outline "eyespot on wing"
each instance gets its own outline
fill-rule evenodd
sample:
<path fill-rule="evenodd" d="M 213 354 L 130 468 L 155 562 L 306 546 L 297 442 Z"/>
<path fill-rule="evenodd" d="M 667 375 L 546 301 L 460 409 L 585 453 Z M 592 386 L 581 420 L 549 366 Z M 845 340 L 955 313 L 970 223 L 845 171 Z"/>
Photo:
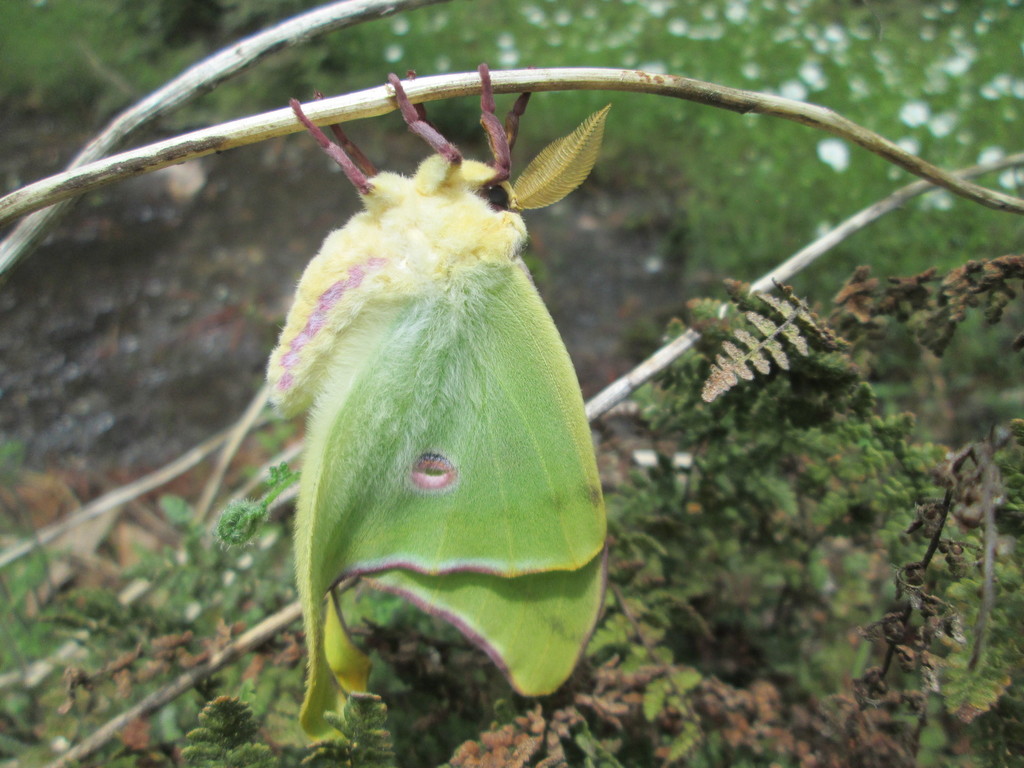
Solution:
<path fill-rule="evenodd" d="M 410 480 L 414 488 L 419 491 L 433 493 L 452 490 L 458 482 L 458 472 L 455 466 L 450 460 L 440 453 L 424 453 L 415 462 L 410 473 Z"/>

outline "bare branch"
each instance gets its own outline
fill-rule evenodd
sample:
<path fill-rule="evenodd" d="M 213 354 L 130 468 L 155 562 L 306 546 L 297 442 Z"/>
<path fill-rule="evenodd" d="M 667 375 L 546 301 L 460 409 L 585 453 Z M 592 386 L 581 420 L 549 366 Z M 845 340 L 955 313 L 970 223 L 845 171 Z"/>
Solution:
<path fill-rule="evenodd" d="M 1024 215 L 1024 200 L 976 185 L 910 154 L 891 141 L 826 108 L 769 94 L 730 88 L 689 78 L 630 70 L 578 68 L 497 71 L 491 74 L 495 94 L 586 89 L 640 92 L 683 99 L 744 114 L 762 114 L 794 121 L 844 138 L 955 194 L 995 209 Z M 302 130 L 290 109 L 285 108 L 215 126 L 127 152 L 30 184 L 0 199 L 0 226 L 5 226 L 22 215 L 107 184 L 194 158 Z M 303 105 L 303 110 L 315 124 L 330 124 L 379 115 L 395 110 L 392 89 L 382 86 Z M 480 93 L 480 77 L 476 72 L 418 78 L 405 86 L 411 103 L 419 103 Z"/>
<path fill-rule="evenodd" d="M 212 475 L 208 480 L 194 511 L 195 522 L 203 522 L 209 513 L 230 464 L 246 435 L 253 429 L 269 400 L 269 385 L 264 384 L 252 399 L 247 409 L 232 428 L 218 459 Z"/>
<path fill-rule="evenodd" d="M 984 538 L 984 547 L 982 565 L 983 578 L 981 602 L 975 626 L 972 654 L 967 667 L 971 671 L 975 670 L 981 658 L 985 645 L 987 624 L 995 605 L 995 594 L 996 586 L 995 565 L 998 536 L 996 521 L 997 510 L 1005 502 L 1005 492 L 1000 471 L 995 458 L 996 451 L 1004 446 L 1009 438 L 1009 431 L 1001 433 L 995 430 L 993 435 L 978 448 L 981 455 L 981 497 L 979 502 L 983 510 Z"/>

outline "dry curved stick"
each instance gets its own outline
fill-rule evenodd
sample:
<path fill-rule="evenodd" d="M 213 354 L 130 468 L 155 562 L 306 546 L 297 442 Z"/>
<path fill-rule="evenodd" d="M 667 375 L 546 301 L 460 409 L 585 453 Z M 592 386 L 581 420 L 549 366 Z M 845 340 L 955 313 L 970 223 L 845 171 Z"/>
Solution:
<path fill-rule="evenodd" d="M 884 215 L 898 208 L 914 197 L 935 189 L 934 185 L 922 180 L 906 185 L 879 201 L 851 216 L 822 236 L 799 251 L 782 264 L 753 283 L 750 289 L 752 293 L 772 290 L 776 282 L 785 282 L 831 248 Z M 1015 153 L 994 162 L 972 166 L 953 173 L 964 179 L 1024 164 L 1024 153 Z"/>
<path fill-rule="evenodd" d="M 850 217 L 751 284 L 750 292 L 772 290 L 776 282 L 787 280 L 839 243 L 884 215 L 900 207 L 913 197 L 935 190 L 935 186 L 926 181 L 918 181 L 901 188 Z M 626 399 L 631 394 L 686 352 L 700 339 L 700 333 L 688 328 L 684 333 L 661 348 L 635 368 L 606 387 L 586 403 L 587 419 L 592 421 Z M 968 178 L 1024 164 L 1024 153 L 1016 153 L 995 162 L 974 166 L 955 172 L 958 177 Z M 730 305 L 723 303 L 719 310 L 724 314 Z"/>
<path fill-rule="evenodd" d="M 227 440 L 231 433 L 230 427 L 214 435 L 163 467 L 105 494 L 66 516 L 61 521 L 36 531 L 31 537 L 8 548 L 0 554 L 0 569 L 37 549 L 53 541 L 64 533 L 172 480 L 198 464 Z"/>
<path fill-rule="evenodd" d="M 269 55 L 318 35 L 404 10 L 445 1 L 441 0 L 344 0 L 299 15 L 233 44 L 199 62 L 119 115 L 72 160 L 68 168 L 75 168 L 104 156 L 138 127 L 176 108 L 193 97 L 207 92 L 226 79 Z M 0 274 L 4 273 L 41 239 L 65 209 L 62 205 L 26 219 L 0 244 Z"/>
<path fill-rule="evenodd" d="M 224 649 L 212 655 L 208 661 L 185 672 L 172 681 L 148 695 L 136 704 L 107 722 L 45 768 L 65 768 L 92 755 L 132 721 L 155 711 L 192 688 L 200 681 L 207 678 L 274 636 L 301 616 L 301 608 L 297 600 L 279 610 L 240 636 Z"/>
<path fill-rule="evenodd" d="M 951 192 L 994 209 L 1024 214 L 1024 200 L 968 182 L 903 150 L 893 142 L 824 107 L 757 92 L 741 90 L 674 75 L 656 75 L 640 71 L 592 68 L 558 68 L 492 72 L 492 82 L 495 93 L 508 93 L 586 89 L 642 92 L 678 98 L 741 113 L 764 114 L 804 124 L 846 139 Z M 302 130 L 289 109 L 281 109 L 208 128 L 120 154 L 31 184 L 0 199 L 0 227 L 27 213 L 118 180 L 166 167 L 178 162 Z M 382 86 L 303 105 L 303 110 L 314 123 L 327 124 L 380 115 L 395 110 L 390 86 Z M 480 93 L 480 82 L 477 72 L 416 78 L 404 86 L 411 101 L 417 103 Z"/>
<path fill-rule="evenodd" d="M 217 460 L 214 470 L 206 484 L 194 511 L 194 520 L 199 523 L 205 520 L 212 506 L 227 470 L 245 437 L 253 428 L 269 400 L 269 385 L 264 384 L 253 398 L 243 414 L 233 427 Z"/>

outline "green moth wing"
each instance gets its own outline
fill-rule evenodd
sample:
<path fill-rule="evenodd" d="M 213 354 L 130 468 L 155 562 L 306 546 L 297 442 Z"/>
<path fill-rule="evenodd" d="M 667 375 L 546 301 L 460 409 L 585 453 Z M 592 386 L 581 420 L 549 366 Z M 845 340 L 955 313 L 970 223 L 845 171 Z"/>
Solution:
<path fill-rule="evenodd" d="M 588 563 L 603 546 L 605 531 L 601 491 L 580 392 L 568 355 L 540 298 L 521 269 L 511 262 L 482 264 L 465 270 L 440 290 L 431 289 L 408 302 L 366 357 L 361 374 L 349 390 L 328 381 L 312 412 L 302 499 L 303 510 L 334 510 L 329 514 L 309 514 L 310 561 L 322 564 L 326 574 L 311 574 L 323 592 L 338 580 L 398 567 L 429 573 L 471 570 L 510 577 L 554 568 L 577 569 Z"/>
<path fill-rule="evenodd" d="M 299 553 L 300 583 L 309 584 L 308 601 L 316 600 L 341 580 L 361 575 L 451 620 L 495 658 L 521 692 L 549 693 L 568 676 L 596 619 L 603 589 L 601 558 L 606 533 L 604 507 L 583 404 L 569 358 L 543 303 L 519 265 L 508 262 L 479 264 L 453 278 L 440 290 L 427 290 L 390 319 L 356 381 L 347 388 L 327 385 L 313 407 L 297 524 L 303 543 Z M 309 698 L 303 723 L 316 733 L 323 700 Z M 327 683 L 311 679 L 311 691 Z"/>
<path fill-rule="evenodd" d="M 323 712 L 339 708 L 347 694 L 366 691 L 371 665 L 370 660 L 352 640 L 343 622 L 337 602 L 337 595 L 332 592 L 324 602 L 322 633 L 315 633 L 318 641 L 322 638 L 322 652 L 317 652 L 310 660 L 310 671 L 305 700 L 300 718 L 303 728 L 311 735 L 326 737 L 331 731 L 323 717 Z"/>
<path fill-rule="evenodd" d="M 553 693 L 571 673 L 589 637 L 604 596 L 605 555 L 598 555 L 582 568 L 572 571 L 555 570 L 508 579 L 480 573 L 464 572 L 435 576 L 403 570 L 389 570 L 368 579 L 374 587 L 403 596 L 426 611 L 440 616 L 454 624 L 488 654 L 521 695 L 536 696 Z"/>

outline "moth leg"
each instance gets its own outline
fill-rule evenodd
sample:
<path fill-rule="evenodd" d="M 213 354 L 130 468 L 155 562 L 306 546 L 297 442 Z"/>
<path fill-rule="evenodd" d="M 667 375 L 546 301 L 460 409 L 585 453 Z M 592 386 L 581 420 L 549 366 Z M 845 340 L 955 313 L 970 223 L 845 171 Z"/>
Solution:
<path fill-rule="evenodd" d="M 365 195 L 369 193 L 373 187 L 366 175 L 353 161 L 341 146 L 332 142 L 320 128 L 310 121 L 303 111 L 299 102 L 294 98 L 290 100 L 290 105 L 297 118 L 317 141 L 328 156 L 335 160 L 360 194 Z"/>
<path fill-rule="evenodd" d="M 427 117 L 425 104 L 421 103 L 413 104 L 414 109 L 415 109 L 419 119 L 423 122 L 427 123 L 432 127 L 437 128 L 428 119 Z M 416 77 L 416 72 L 412 69 L 406 70 L 406 80 L 414 80 Z"/>
<path fill-rule="evenodd" d="M 508 142 L 510 150 L 514 148 L 518 133 L 519 121 L 520 117 L 524 114 L 532 92 L 525 92 L 520 94 L 513 106 L 506 116 L 505 123 L 505 132 Z"/>
<path fill-rule="evenodd" d="M 372 162 L 344 132 L 339 124 L 332 124 L 329 126 L 337 142 L 341 147 L 349 156 L 360 170 L 368 177 L 376 176 L 379 171 Z M 323 94 L 318 90 L 314 92 L 314 98 L 317 100 L 324 98 Z"/>
<path fill-rule="evenodd" d="M 443 137 L 425 118 L 425 111 L 417 108 L 410 102 L 398 77 L 393 73 L 388 76 L 388 81 L 395 90 L 395 100 L 410 130 L 422 138 L 439 154 L 452 164 L 459 164 L 462 160 L 462 155 L 455 145 Z"/>
<path fill-rule="evenodd" d="M 492 185 L 501 183 L 509 178 L 511 165 L 510 146 L 509 139 L 504 128 L 495 113 L 496 107 L 488 68 L 486 64 L 481 64 L 478 69 L 481 79 L 481 123 L 486 133 L 493 158 L 491 165 L 495 170 L 495 176 L 488 183 Z M 522 108 L 525 109 L 525 101 Z"/>

